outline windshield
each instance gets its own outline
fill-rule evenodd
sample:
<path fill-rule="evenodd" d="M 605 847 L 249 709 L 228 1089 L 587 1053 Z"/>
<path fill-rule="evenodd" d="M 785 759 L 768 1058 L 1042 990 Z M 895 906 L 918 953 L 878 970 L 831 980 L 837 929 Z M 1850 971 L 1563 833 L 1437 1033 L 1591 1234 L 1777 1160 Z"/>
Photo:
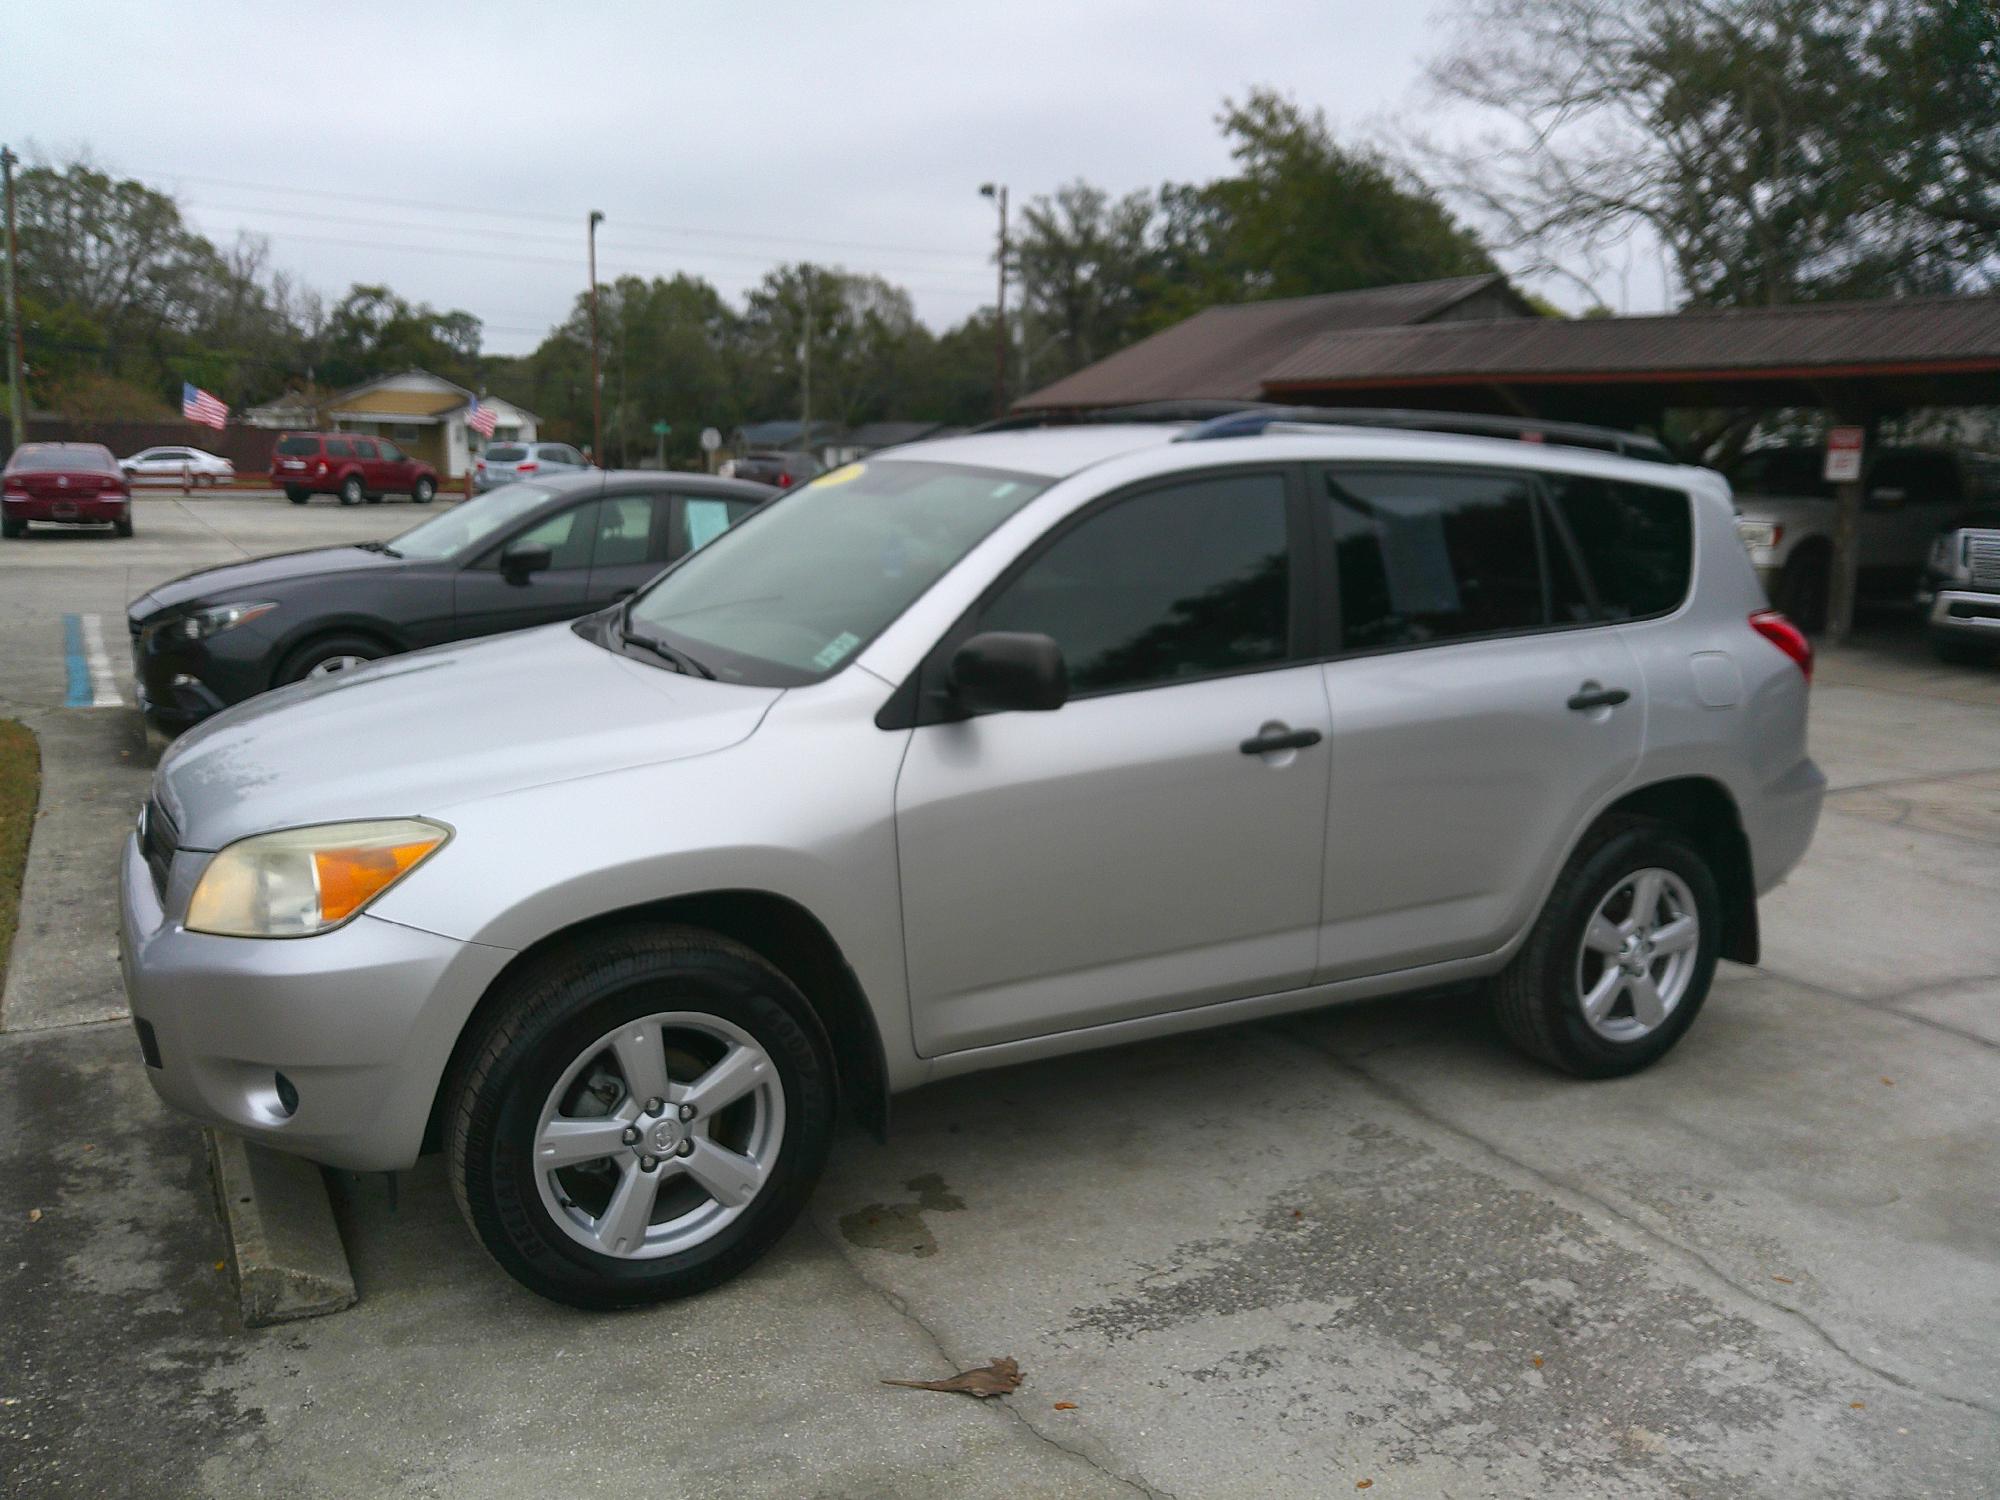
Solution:
<path fill-rule="evenodd" d="M 788 494 L 684 560 L 632 603 L 627 624 L 633 632 L 662 639 L 726 679 L 769 686 L 798 685 L 828 676 L 881 631 L 994 528 L 1052 483 L 1043 477 L 933 462 L 881 461 L 848 465 Z"/>
<path fill-rule="evenodd" d="M 515 520 L 557 492 L 552 489 L 516 482 L 479 498 L 462 502 L 452 509 L 392 539 L 388 546 L 398 555 L 411 559 L 440 560 L 493 540 Z"/>

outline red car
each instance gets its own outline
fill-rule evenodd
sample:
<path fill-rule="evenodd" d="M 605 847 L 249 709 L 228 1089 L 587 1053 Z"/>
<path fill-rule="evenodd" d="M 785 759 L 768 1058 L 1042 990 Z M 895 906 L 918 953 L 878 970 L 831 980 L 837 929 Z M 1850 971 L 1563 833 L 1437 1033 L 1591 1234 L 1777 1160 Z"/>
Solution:
<path fill-rule="evenodd" d="M 23 444 L 12 453 L 0 478 L 0 537 L 23 537 L 31 521 L 69 526 L 110 525 L 118 536 L 133 536 L 130 485 L 109 448 L 93 443 L 43 442 Z"/>
<path fill-rule="evenodd" d="M 278 440 L 271 464 L 271 478 L 294 504 L 305 504 L 312 493 L 337 495 L 344 506 L 376 501 L 391 493 L 408 494 L 417 504 L 430 504 L 438 488 L 438 472 L 430 465 L 407 455 L 389 439 L 350 433 L 286 433 Z"/>

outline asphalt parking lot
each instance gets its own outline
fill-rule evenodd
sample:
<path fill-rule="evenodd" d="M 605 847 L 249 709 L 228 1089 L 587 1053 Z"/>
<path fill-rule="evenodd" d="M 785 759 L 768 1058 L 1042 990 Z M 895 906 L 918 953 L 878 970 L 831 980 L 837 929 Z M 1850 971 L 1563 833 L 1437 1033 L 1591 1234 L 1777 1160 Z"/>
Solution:
<path fill-rule="evenodd" d="M 248 1333 L 238 1323 L 198 1132 L 157 1105 L 124 1018 L 115 962 L 115 855 L 150 772 L 124 657 L 123 603 L 165 577 L 235 556 L 394 533 L 426 512 L 239 498 L 141 498 L 132 541 L 61 535 L 0 545 L 0 709 L 41 736 L 45 789 L 0 1023 L 0 1493 L 31 1495 L 953 1495 L 1373 1495 L 1980 1496 L 2000 1491 L 2000 676 L 1935 665 L 1893 618 L 1820 663 L 1812 747 L 1835 787 L 1809 860 L 1765 905 L 1765 966 L 1725 966 L 1700 1024 L 1658 1069 L 1620 1083 L 1578 1084 L 1507 1052 L 1472 994 L 1386 1001 L 956 1080 L 899 1100 L 891 1144 L 847 1135 L 807 1216 L 768 1260 L 716 1294 L 638 1314 L 590 1317 L 539 1302 L 489 1264 L 460 1223 L 435 1160 L 406 1175 L 393 1199 L 383 1178 L 336 1177 L 332 1195 L 363 1300 L 335 1318 Z M 936 1377 L 1005 1354 L 1028 1380 L 1000 1403 L 892 1388 L 882 1377 Z M 90 617 L 109 664 L 89 671 Z"/>

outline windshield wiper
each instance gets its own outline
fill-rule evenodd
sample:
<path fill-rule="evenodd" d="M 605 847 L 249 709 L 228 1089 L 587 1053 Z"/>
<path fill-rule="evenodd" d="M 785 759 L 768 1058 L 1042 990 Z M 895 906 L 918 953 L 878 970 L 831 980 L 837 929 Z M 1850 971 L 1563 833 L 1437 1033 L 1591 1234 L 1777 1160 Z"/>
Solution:
<path fill-rule="evenodd" d="M 390 557 L 400 559 L 404 555 L 385 542 L 367 540 L 353 544 L 361 549 L 380 553 Z"/>
<path fill-rule="evenodd" d="M 711 681 L 716 680 L 715 673 L 700 661 L 657 638 L 622 627 L 618 631 L 618 638 L 624 646 L 641 648 L 665 661 L 676 670 L 686 675 L 697 675 Z"/>

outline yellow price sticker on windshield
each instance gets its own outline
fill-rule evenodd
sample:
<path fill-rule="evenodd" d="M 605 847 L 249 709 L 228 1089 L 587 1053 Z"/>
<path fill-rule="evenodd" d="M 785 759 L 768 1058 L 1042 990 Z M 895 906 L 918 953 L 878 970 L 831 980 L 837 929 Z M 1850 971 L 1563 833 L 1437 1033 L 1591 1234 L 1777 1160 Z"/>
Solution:
<path fill-rule="evenodd" d="M 866 464 L 853 462 L 831 471 L 812 481 L 814 487 L 828 487 L 847 484 L 859 479 L 866 472 Z"/>

